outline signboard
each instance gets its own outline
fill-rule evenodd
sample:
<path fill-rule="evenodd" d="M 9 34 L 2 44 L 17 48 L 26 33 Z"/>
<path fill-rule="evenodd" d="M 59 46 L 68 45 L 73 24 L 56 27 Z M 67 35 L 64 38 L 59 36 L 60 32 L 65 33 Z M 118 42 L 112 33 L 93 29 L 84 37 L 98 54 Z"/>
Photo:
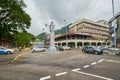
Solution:
<path fill-rule="evenodd" d="M 111 34 L 114 33 L 114 27 L 110 27 L 109 30 L 110 35 Z"/>
<path fill-rule="evenodd" d="M 112 37 L 114 37 L 114 34 L 112 34 Z"/>
<path fill-rule="evenodd" d="M 112 20 L 112 27 L 109 28 L 109 33 L 112 34 L 114 33 L 114 27 L 116 31 L 117 27 L 117 22 L 116 18 L 113 22 Z"/>
<path fill-rule="evenodd" d="M 112 27 L 118 28 L 117 27 L 117 20 L 115 18 L 112 22 Z"/>

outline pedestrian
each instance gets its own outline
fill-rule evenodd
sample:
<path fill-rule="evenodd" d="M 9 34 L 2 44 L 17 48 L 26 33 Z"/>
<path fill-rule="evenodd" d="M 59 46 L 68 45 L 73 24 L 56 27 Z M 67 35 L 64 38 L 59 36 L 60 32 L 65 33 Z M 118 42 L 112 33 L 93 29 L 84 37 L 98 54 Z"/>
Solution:
<path fill-rule="evenodd" d="M 22 47 L 20 45 L 19 47 L 19 51 L 21 51 Z"/>

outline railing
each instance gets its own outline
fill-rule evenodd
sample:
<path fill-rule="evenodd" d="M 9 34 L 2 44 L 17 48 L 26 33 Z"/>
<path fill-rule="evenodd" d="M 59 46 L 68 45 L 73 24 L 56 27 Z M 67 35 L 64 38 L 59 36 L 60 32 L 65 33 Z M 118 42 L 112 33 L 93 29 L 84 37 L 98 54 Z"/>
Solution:
<path fill-rule="evenodd" d="M 85 29 L 87 30 L 84 29 L 82 29 L 78 31 L 83 32 L 84 32 L 96 34 L 103 35 L 107 35 L 108 37 L 109 33 L 96 31 L 92 30 L 87 29 L 89 30 Z"/>
<path fill-rule="evenodd" d="M 67 40 L 69 41 L 69 40 L 96 40 L 96 39 L 87 39 L 87 38 L 72 38 L 72 39 L 70 39 L 68 38 Z M 66 39 L 55 40 L 57 42 L 57 41 L 66 41 Z M 97 41 L 102 41 L 102 40 L 97 40 Z M 103 41 L 104 41 L 104 40 Z"/>

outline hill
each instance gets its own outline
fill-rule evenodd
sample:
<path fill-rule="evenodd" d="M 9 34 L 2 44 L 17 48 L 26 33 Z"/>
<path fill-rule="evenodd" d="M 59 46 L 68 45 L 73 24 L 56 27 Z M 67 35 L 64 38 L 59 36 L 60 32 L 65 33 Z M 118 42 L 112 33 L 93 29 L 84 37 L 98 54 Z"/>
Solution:
<path fill-rule="evenodd" d="M 65 34 L 66 32 L 66 28 L 68 32 L 70 28 L 68 27 L 73 23 L 69 24 L 66 26 L 62 27 L 62 28 L 55 31 L 55 34 Z"/>
<path fill-rule="evenodd" d="M 67 31 L 69 31 L 69 27 L 71 24 L 68 25 L 63 27 L 62 28 L 55 31 L 55 35 L 60 34 L 65 34 L 67 28 Z M 36 38 L 41 40 L 42 42 L 45 38 L 45 34 L 47 33 L 43 32 L 45 33 L 40 33 L 40 34 L 36 36 Z"/>

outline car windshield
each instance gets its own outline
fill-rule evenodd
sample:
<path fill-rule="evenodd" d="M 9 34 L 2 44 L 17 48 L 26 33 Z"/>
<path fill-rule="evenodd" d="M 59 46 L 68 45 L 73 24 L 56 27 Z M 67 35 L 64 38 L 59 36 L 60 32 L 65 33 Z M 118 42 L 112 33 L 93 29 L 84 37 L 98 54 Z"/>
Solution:
<path fill-rule="evenodd" d="M 0 49 L 9 49 L 5 47 L 4 47 L 0 47 Z"/>

